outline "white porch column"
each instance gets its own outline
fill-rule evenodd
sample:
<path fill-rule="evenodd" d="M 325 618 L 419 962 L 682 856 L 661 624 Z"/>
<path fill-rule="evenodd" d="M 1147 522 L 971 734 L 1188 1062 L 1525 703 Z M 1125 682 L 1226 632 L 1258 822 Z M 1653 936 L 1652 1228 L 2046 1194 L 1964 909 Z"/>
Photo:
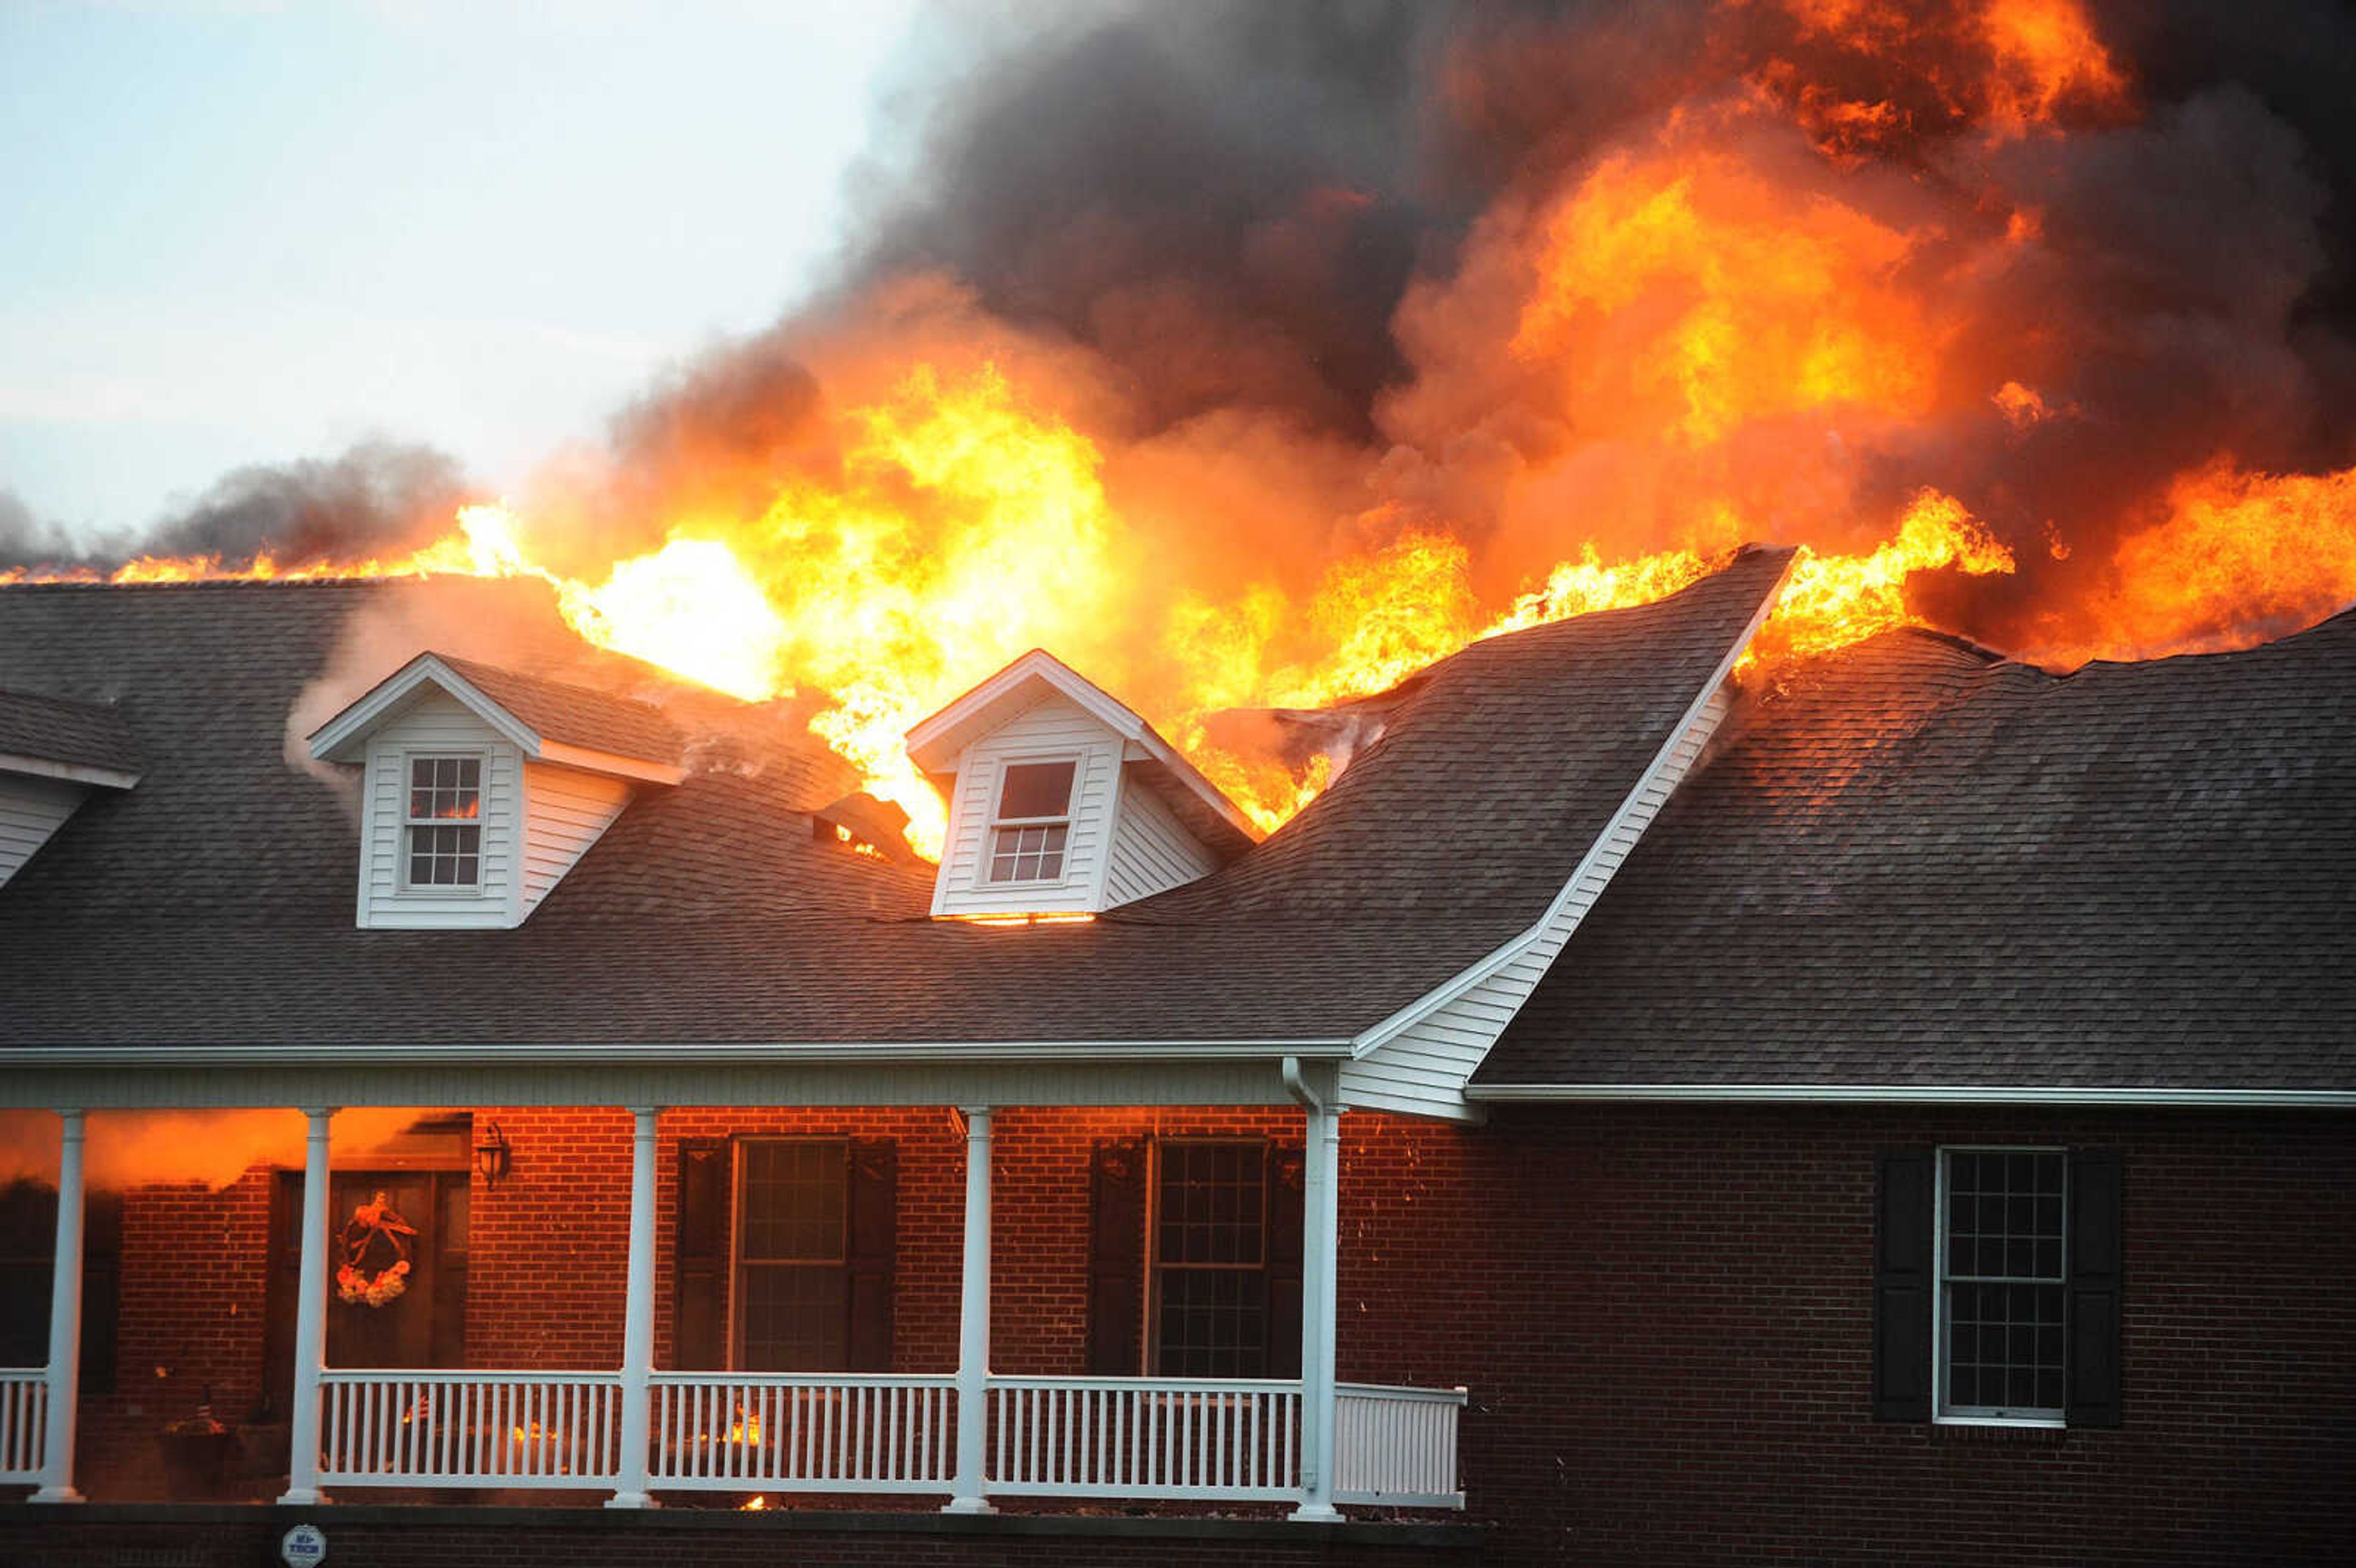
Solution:
<path fill-rule="evenodd" d="M 957 1458 L 953 1497 L 943 1511 L 970 1515 L 994 1512 L 985 1497 L 985 1479 L 990 1325 L 991 1109 L 986 1105 L 963 1108 L 967 1135 L 967 1172 L 961 1289 L 960 1349 L 957 1385 Z"/>
<path fill-rule="evenodd" d="M 620 1445 L 616 1492 L 605 1502 L 608 1508 L 644 1508 L 652 1506 L 648 1491 L 651 1365 L 653 1348 L 657 1138 L 659 1110 L 631 1107 L 634 1125 L 630 1221 L 628 1238 Z"/>
<path fill-rule="evenodd" d="M 84 1242 L 84 1115 L 80 1110 L 59 1111 L 61 1137 L 58 1185 L 58 1206 L 47 1369 L 43 1463 L 39 1487 L 30 1497 L 33 1502 L 74 1503 L 84 1500 L 73 1485 L 77 1426 Z"/>
<path fill-rule="evenodd" d="M 329 1127 L 334 1107 L 305 1108 L 307 1128 L 297 1310 L 294 1349 L 295 1360 L 290 1422 L 290 1484 L 280 1503 L 309 1507 L 324 1500 L 317 1483 L 321 1435 L 321 1374 L 324 1370 L 327 1279 L 327 1251 L 330 1172 Z"/>
<path fill-rule="evenodd" d="M 1304 1182 L 1304 1233 L 1301 1367 L 1303 1388 L 1301 1459 L 1302 1502 L 1290 1517 L 1301 1521 L 1329 1521 L 1344 1518 L 1333 1503 L 1335 1419 L 1339 1151 L 1341 1105 L 1328 1104 L 1309 1108 Z"/>

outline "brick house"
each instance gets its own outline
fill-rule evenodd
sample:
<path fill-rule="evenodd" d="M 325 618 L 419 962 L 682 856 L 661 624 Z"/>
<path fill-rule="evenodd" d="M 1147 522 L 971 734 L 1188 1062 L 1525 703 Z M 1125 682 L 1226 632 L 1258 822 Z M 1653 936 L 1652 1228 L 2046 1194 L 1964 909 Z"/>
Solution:
<path fill-rule="evenodd" d="M 1674 598 L 1480 643 L 1355 711 L 1358 754 L 1324 795 L 1266 842 L 1134 712 L 1044 654 L 1026 655 L 910 734 L 951 812 L 940 866 L 907 858 L 888 816 L 785 715 L 679 690 L 554 631 L 515 585 L 342 583 L 0 589 L 0 1099 L 63 1129 L 53 1179 L 5 1191 L 0 1476 L 38 1499 L 0 1509 L 5 1552 L 67 1564 L 202 1535 L 223 1562 L 257 1560 L 293 1519 L 321 1524 L 351 1561 L 743 1559 L 1020 1561 L 2342 1561 L 2356 1540 L 2356 1203 L 2355 616 L 2244 653 L 2046 674 L 1916 631 L 1767 672 L 1736 671 L 1789 561 L 1756 549 Z M 81 1166 L 117 1111 L 293 1109 L 301 1145 L 233 1179 L 88 1189 Z M 204 1394 L 225 1424 L 202 1504 L 170 1500 L 156 1434 Z"/>

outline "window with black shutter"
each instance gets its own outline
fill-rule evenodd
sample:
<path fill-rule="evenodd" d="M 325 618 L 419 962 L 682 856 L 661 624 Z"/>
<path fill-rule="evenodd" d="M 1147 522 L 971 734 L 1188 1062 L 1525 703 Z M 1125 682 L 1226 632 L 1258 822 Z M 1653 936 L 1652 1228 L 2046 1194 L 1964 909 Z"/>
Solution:
<path fill-rule="evenodd" d="M 0 1292 L 0 1365 L 28 1368 L 47 1365 L 57 1218 L 57 1193 L 52 1185 L 22 1178 L 0 1189 L 0 1278 L 9 1282 Z M 85 1195 L 80 1387 L 83 1393 L 111 1393 L 115 1382 L 123 1196 L 119 1192 L 91 1190 Z"/>
<path fill-rule="evenodd" d="M 1301 1298 L 1302 1163 L 1301 1148 L 1256 1138 L 1159 1138 L 1099 1141 L 1092 1154 L 1088 1368 L 1095 1376 L 1290 1377 L 1299 1375 Z"/>
<path fill-rule="evenodd" d="M 1960 1146 L 1883 1155 L 1878 1190 L 1873 1370 L 1875 1414 L 1881 1419 L 2115 1426 L 2120 1419 L 2121 1162 L 2114 1154 L 2037 1147 Z"/>
<path fill-rule="evenodd" d="M 894 1272 L 896 1234 L 896 1155 L 891 1141 L 841 1138 L 744 1136 L 732 1139 L 682 1139 L 675 1253 L 675 1360 L 680 1369 L 796 1371 L 892 1371 Z"/>

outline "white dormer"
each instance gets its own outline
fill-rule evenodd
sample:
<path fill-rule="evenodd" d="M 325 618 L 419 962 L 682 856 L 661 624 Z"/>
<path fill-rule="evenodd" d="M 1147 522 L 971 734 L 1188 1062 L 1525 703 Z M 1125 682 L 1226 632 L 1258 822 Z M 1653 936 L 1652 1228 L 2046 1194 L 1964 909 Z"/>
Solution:
<path fill-rule="evenodd" d="M 359 765 L 361 825 L 356 923 L 364 928 L 501 928 L 520 924 L 622 812 L 637 786 L 676 784 L 685 776 L 680 737 L 654 708 L 628 699 L 430 653 L 413 659 L 313 734 L 308 746 L 315 760 Z"/>
<path fill-rule="evenodd" d="M 932 905 L 934 915 L 953 917 L 1094 912 L 1195 880 L 1249 848 L 1258 836 L 1243 814 L 1137 714 L 1042 650 L 1032 650 L 908 732 L 907 752 L 948 798 L 948 829 Z"/>
<path fill-rule="evenodd" d="M 94 791 L 124 792 L 138 784 L 143 770 L 126 726 L 113 709 L 26 693 L 0 691 L 0 884 L 5 884 Z"/>

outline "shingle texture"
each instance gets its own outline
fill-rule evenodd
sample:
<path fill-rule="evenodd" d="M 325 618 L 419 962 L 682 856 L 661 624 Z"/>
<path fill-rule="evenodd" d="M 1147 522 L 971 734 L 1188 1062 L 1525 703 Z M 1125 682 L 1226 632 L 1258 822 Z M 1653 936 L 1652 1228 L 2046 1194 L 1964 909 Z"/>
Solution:
<path fill-rule="evenodd" d="M 135 773 L 140 764 L 135 741 L 121 715 L 110 707 L 70 701 L 28 693 L 0 689 L 0 756 L 17 756 L 49 763 Z"/>
<path fill-rule="evenodd" d="M 1476 1076 L 1476 1083 L 2356 1088 L 2356 612 L 2249 652 L 2087 667 L 2059 677 L 1922 633 L 1895 633 L 1791 670 L 1730 719 L 1712 753 L 1652 827 Z"/>
<path fill-rule="evenodd" d="M 626 757 L 675 764 L 682 759 L 684 739 L 679 729 L 650 703 L 569 683 L 527 675 L 446 654 L 436 654 L 441 662 L 546 740 Z"/>
<path fill-rule="evenodd" d="M 149 780 L 123 797 L 86 805 L 0 894 L 0 952 L 8 969 L 0 1044 L 1265 1040 L 1343 1037 L 1372 1025 L 1534 922 L 1781 577 L 1782 552 L 1754 552 L 1671 600 L 1502 637 L 1447 660 L 1331 791 L 1269 840 L 1210 878 L 1087 924 L 1002 930 L 927 921 L 932 871 L 862 857 L 814 833 L 811 813 L 852 785 L 807 747 L 706 743 L 689 721 L 695 772 L 679 787 L 646 789 L 522 926 L 511 931 L 357 931 L 352 924 L 357 831 L 342 792 L 286 761 L 290 708 L 334 653 L 347 618 L 389 593 L 431 594 L 438 584 L 0 589 L 0 685 L 119 704 L 150 753 Z M 378 674 L 419 650 L 388 649 Z"/>

